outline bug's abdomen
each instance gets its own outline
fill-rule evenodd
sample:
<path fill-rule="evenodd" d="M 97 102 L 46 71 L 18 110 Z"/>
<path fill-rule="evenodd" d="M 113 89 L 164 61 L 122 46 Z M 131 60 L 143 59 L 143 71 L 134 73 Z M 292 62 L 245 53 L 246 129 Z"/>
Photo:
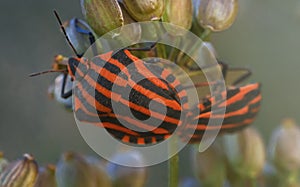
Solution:
<path fill-rule="evenodd" d="M 241 87 L 235 88 L 229 88 L 226 92 L 226 98 L 224 93 L 220 93 L 214 97 L 210 97 L 203 99 L 197 107 L 200 109 L 200 114 L 193 113 L 193 109 L 189 115 L 189 123 L 185 127 L 184 131 L 182 135 L 182 139 L 189 139 L 189 143 L 198 142 L 202 139 L 204 132 L 209 133 L 215 133 L 216 131 L 221 133 L 230 132 L 234 132 L 246 127 L 251 124 L 254 120 L 259 110 L 261 98 L 260 85 L 259 83 L 249 84 Z M 225 114 L 218 114 L 219 110 L 212 111 L 212 105 L 217 109 L 225 109 Z M 223 123 L 215 123 L 217 124 L 221 124 L 221 126 L 214 125 L 214 122 L 221 122 Z M 209 120 L 212 120 L 212 125 L 208 126 Z M 196 128 L 189 124 L 197 124 Z M 214 98 L 218 96 L 218 99 Z"/>

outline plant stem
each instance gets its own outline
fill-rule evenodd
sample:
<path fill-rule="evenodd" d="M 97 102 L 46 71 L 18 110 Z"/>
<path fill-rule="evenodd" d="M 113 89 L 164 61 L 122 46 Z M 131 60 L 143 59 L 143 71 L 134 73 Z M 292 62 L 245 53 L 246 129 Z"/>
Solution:
<path fill-rule="evenodd" d="M 210 35 L 211 31 L 210 29 L 205 29 L 203 33 L 201 34 L 200 38 L 204 41 L 206 41 Z"/>
<path fill-rule="evenodd" d="M 177 152 L 173 157 L 170 158 L 168 163 L 169 175 L 169 183 L 168 187 L 178 187 L 179 175 L 179 156 Z M 169 143 L 169 153 L 171 154 L 175 152 L 177 148 L 177 137 L 174 137 Z"/>
<path fill-rule="evenodd" d="M 254 176 L 253 178 L 248 179 L 251 181 L 249 181 L 250 185 L 250 187 L 256 187 L 257 185 L 257 180 Z"/>

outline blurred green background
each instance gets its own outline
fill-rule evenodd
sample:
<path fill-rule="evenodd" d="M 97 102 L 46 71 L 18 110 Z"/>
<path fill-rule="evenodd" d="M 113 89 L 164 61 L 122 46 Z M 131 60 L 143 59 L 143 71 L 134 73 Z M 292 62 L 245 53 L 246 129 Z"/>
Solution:
<path fill-rule="evenodd" d="M 79 1 L 64 0 L 66 1 L 51 0 L 1 1 L 0 3 L 0 17 L 1 21 L 0 40 L 0 84 L 1 88 L 0 97 L 0 150 L 4 151 L 7 158 L 14 159 L 26 152 L 33 154 L 40 163 L 56 162 L 62 152 L 72 150 L 89 154 L 94 154 L 81 137 L 74 121 L 73 114 L 67 112 L 55 102 L 51 101 L 47 96 L 47 87 L 56 76 L 52 74 L 29 79 L 28 74 L 34 72 L 50 68 L 54 55 L 59 53 L 69 56 L 73 54 L 60 30 L 52 11 L 56 9 L 64 21 L 73 17 L 82 17 Z M 228 30 L 224 32 L 213 34 L 212 41 L 220 58 L 232 66 L 250 68 L 253 73 L 251 80 L 261 82 L 262 86 L 263 99 L 261 111 L 254 125 L 263 135 L 266 144 L 268 142 L 271 132 L 280 122 L 284 117 L 293 117 L 300 123 L 299 107 L 300 103 L 300 36 L 300 0 L 281 1 L 277 0 L 240 0 L 240 7 L 237 19 L 233 26 Z M 182 158 L 180 166 L 182 175 L 191 174 L 188 151 L 184 151 L 180 153 Z M 156 171 L 156 181 L 161 180 L 166 182 L 167 172 L 166 163 L 151 168 Z"/>

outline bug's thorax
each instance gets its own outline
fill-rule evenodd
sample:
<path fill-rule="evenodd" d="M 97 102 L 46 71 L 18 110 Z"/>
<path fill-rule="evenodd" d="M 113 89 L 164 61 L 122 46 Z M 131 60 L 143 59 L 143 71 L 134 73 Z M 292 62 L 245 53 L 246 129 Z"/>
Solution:
<path fill-rule="evenodd" d="M 73 80 L 78 80 L 84 77 L 87 73 L 89 69 L 89 64 L 88 60 L 84 58 L 75 57 L 71 57 L 68 59 L 68 63 L 67 67 L 69 75 L 71 76 Z"/>

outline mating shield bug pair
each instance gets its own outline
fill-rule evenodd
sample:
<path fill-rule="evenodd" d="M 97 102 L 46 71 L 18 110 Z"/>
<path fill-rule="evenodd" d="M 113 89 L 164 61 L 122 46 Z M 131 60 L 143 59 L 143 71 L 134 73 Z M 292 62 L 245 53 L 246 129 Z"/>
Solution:
<path fill-rule="evenodd" d="M 190 107 L 188 103 L 187 89 L 169 69 L 158 66 L 154 66 L 150 63 L 142 60 L 132 54 L 132 51 L 139 51 L 152 49 L 154 45 L 144 48 L 123 48 L 117 51 L 112 51 L 102 54 L 96 54 L 92 60 L 87 59 L 78 54 L 71 42 L 59 17 L 55 11 L 56 16 L 67 40 L 75 52 L 77 57 L 66 58 L 61 56 L 57 56 L 55 62 L 55 69 L 39 73 L 31 74 L 34 76 L 49 72 L 62 72 L 64 76 L 62 84 L 61 97 L 66 98 L 73 96 L 73 109 L 78 120 L 90 123 L 100 127 L 104 127 L 111 135 L 125 143 L 130 143 L 142 145 L 159 143 L 172 135 L 178 127 L 180 130 L 178 134 L 183 140 L 191 142 L 199 142 L 204 132 L 213 132 L 219 129 L 221 133 L 235 131 L 244 127 L 252 123 L 259 109 L 261 97 L 260 92 L 260 85 L 256 83 L 238 87 L 234 86 L 250 75 L 249 71 L 245 70 L 243 75 L 237 78 L 230 83 L 231 87 L 218 93 L 200 98 L 199 104 Z M 74 90 L 65 91 L 67 76 L 71 76 L 72 80 L 76 81 Z M 238 69 L 229 70 L 225 64 L 218 63 L 226 80 L 228 73 L 233 72 Z M 82 29 L 78 27 L 77 32 L 83 33 L 88 35 L 92 44 L 95 40 L 91 31 Z M 212 118 L 216 120 L 224 120 L 221 126 L 207 126 L 208 122 Z M 218 111 L 211 110 L 213 108 L 226 109 L 225 115 L 218 115 Z M 116 113 L 113 106 L 117 106 L 119 112 Z M 121 111 L 128 111 L 128 108 L 132 115 Z"/>

